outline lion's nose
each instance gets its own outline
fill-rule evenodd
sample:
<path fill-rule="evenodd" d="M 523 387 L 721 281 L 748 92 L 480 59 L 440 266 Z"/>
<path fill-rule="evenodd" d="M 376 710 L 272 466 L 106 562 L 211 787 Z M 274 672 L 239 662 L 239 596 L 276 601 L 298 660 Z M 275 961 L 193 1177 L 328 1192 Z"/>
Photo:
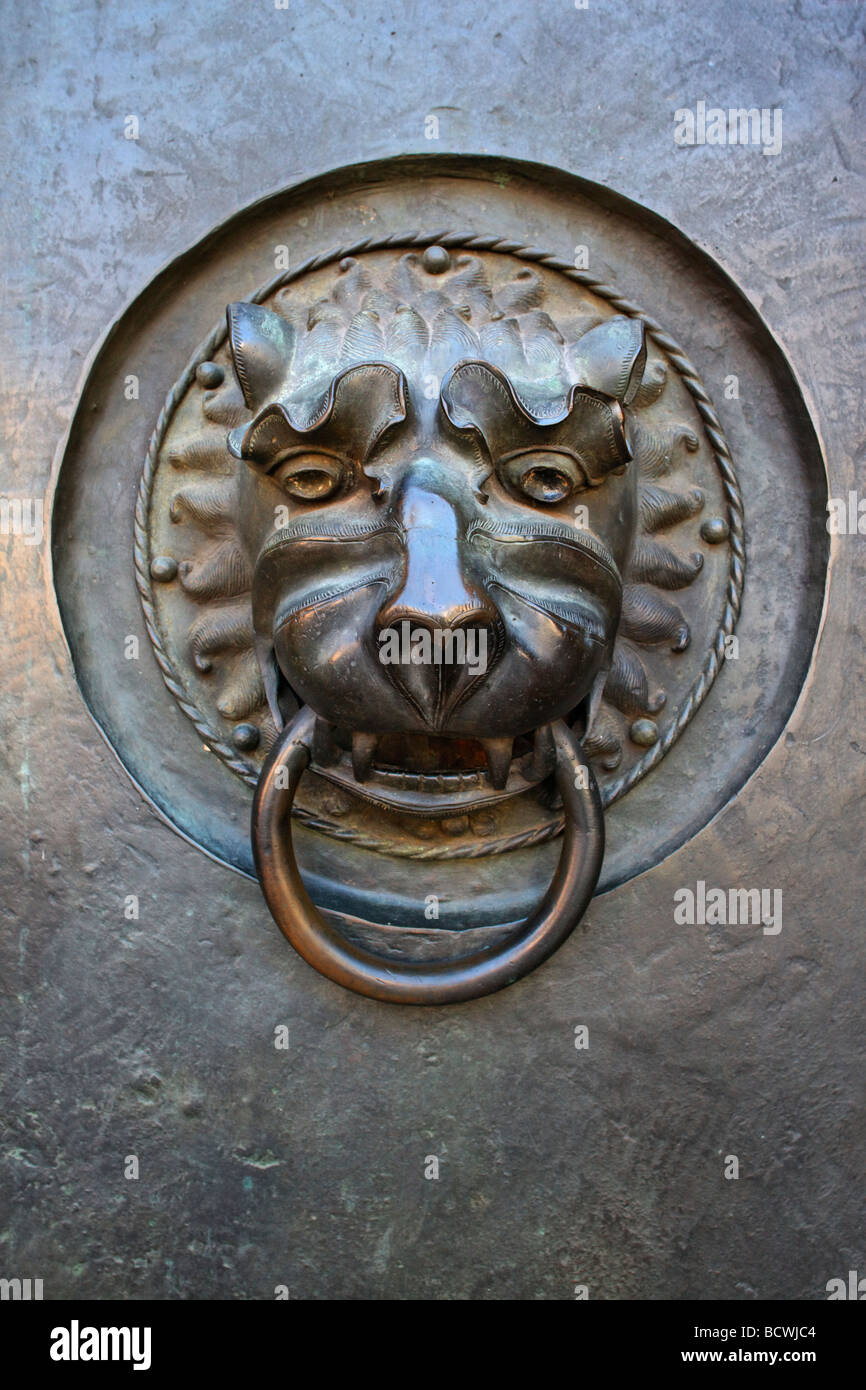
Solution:
<path fill-rule="evenodd" d="M 439 492 L 416 482 L 408 482 L 396 500 L 396 512 L 404 533 L 404 566 L 399 587 L 391 593 L 377 616 L 380 653 L 386 652 L 386 639 L 396 633 L 399 645 L 387 649 L 409 659 L 392 660 L 390 673 L 432 726 L 440 728 L 468 682 L 485 673 L 497 652 L 500 623 L 498 612 L 481 585 L 468 570 L 462 551 L 462 534 L 465 530 L 457 504 Z"/>
<path fill-rule="evenodd" d="M 461 522 L 456 506 L 442 494 L 410 482 L 397 500 L 396 514 L 405 534 L 405 563 L 400 587 L 391 594 L 378 615 L 379 627 L 385 629 L 403 621 L 431 630 L 464 627 L 486 627 L 497 624 L 497 612 L 484 590 L 466 571 L 461 553 Z"/>

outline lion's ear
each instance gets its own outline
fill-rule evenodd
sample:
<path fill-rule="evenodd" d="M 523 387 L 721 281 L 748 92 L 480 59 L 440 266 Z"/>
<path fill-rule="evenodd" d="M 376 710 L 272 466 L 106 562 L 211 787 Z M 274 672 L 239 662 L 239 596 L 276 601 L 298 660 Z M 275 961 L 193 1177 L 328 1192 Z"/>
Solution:
<path fill-rule="evenodd" d="M 646 359 L 646 345 L 643 321 L 623 316 L 615 316 L 589 330 L 569 349 L 569 359 L 576 384 L 595 390 L 613 398 L 625 405 L 630 404 L 641 385 Z"/>
<path fill-rule="evenodd" d="M 289 379 L 295 342 L 295 330 L 290 322 L 271 311 L 253 303 L 240 302 L 229 305 L 227 309 L 228 334 L 236 374 L 249 410 L 258 411 L 266 404 L 278 398 Z"/>

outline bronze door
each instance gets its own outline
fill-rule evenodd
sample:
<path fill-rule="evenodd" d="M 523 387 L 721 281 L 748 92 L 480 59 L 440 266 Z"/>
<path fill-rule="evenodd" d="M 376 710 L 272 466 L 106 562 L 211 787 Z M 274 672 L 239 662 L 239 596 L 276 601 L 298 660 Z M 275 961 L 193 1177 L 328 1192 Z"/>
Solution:
<path fill-rule="evenodd" d="M 205 27 L 152 0 L 130 28 L 99 11 L 93 78 L 85 80 L 86 22 L 20 24 L 9 52 L 33 78 L 5 115 L 14 143 L 28 130 L 33 157 L 14 160 L 5 247 L 10 292 L 2 516 L 5 748 L 2 969 L 7 1053 L 4 1276 L 43 1280 L 46 1298 L 821 1299 L 865 1264 L 854 1159 L 862 1132 L 859 877 L 863 823 L 860 433 L 857 155 L 846 110 L 856 59 L 856 5 L 772 13 L 774 65 L 751 7 L 735 4 L 736 24 L 676 2 L 641 20 L 623 3 L 545 13 L 510 3 L 471 25 L 450 3 L 430 15 L 264 11 L 236 38 L 219 4 Z"/>

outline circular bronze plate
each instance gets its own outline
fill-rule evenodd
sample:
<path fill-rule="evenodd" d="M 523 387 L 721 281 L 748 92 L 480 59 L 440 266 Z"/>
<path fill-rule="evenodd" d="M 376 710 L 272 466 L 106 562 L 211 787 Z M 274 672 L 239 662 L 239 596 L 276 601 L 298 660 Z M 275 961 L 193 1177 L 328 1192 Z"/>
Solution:
<path fill-rule="evenodd" d="M 644 320 L 650 349 L 634 434 L 641 479 L 641 539 L 611 676 L 588 750 L 609 813 L 602 890 L 655 863 L 707 822 L 753 771 L 781 731 L 805 676 L 820 616 L 827 555 L 814 520 L 826 501 L 822 459 L 795 382 L 768 330 L 713 263 L 657 219 L 608 192 L 552 171 L 480 159 L 432 157 L 331 174 L 280 194 L 239 215 L 165 270 L 115 326 L 94 364 L 74 425 L 59 479 L 54 512 L 54 575 L 70 647 L 87 704 L 132 776 L 169 821 L 209 853 L 246 873 L 252 871 L 248 832 L 250 792 L 275 733 L 259 676 L 248 617 L 249 585 L 237 539 L 234 481 L 239 465 L 226 446 L 226 432 L 250 421 L 231 371 L 224 324 L 225 303 L 241 300 L 306 309 L 327 298 L 347 256 L 381 279 L 405 255 L 436 245 L 450 252 L 449 269 L 436 268 L 437 289 L 459 307 L 469 260 L 497 302 L 513 303 L 514 285 L 532 286 L 526 309 L 592 325 L 616 314 Z M 323 769 L 305 774 L 296 803 L 298 852 L 314 898 L 325 908 L 430 934 L 422 909 L 429 893 L 441 902 L 437 935 L 516 920 L 531 908 L 552 873 L 562 821 L 557 806 L 535 794 L 428 818 L 362 802 Z M 423 208 L 429 230 L 405 229 Z"/>

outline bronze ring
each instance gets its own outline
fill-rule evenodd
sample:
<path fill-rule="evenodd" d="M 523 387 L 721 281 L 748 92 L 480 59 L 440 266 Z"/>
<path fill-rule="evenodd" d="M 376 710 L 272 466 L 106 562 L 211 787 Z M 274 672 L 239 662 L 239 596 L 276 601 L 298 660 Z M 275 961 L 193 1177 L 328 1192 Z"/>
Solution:
<path fill-rule="evenodd" d="M 584 764 L 580 742 L 562 720 L 552 725 L 556 754 L 555 776 L 566 816 L 561 856 L 554 877 L 538 908 L 499 945 L 455 960 L 434 963 L 390 961 L 351 943 L 323 917 L 310 898 L 300 876 L 292 846 L 291 808 L 302 774 L 310 760 L 316 714 L 305 706 L 286 728 L 263 767 L 252 809 L 252 844 L 260 882 L 272 916 L 298 953 L 321 973 L 346 988 L 380 1001 L 421 1004 L 442 1004 L 458 1002 L 497 991 L 531 971 L 558 948 L 579 922 L 594 892 L 604 853 L 604 829 L 601 799 L 591 770 Z"/>

